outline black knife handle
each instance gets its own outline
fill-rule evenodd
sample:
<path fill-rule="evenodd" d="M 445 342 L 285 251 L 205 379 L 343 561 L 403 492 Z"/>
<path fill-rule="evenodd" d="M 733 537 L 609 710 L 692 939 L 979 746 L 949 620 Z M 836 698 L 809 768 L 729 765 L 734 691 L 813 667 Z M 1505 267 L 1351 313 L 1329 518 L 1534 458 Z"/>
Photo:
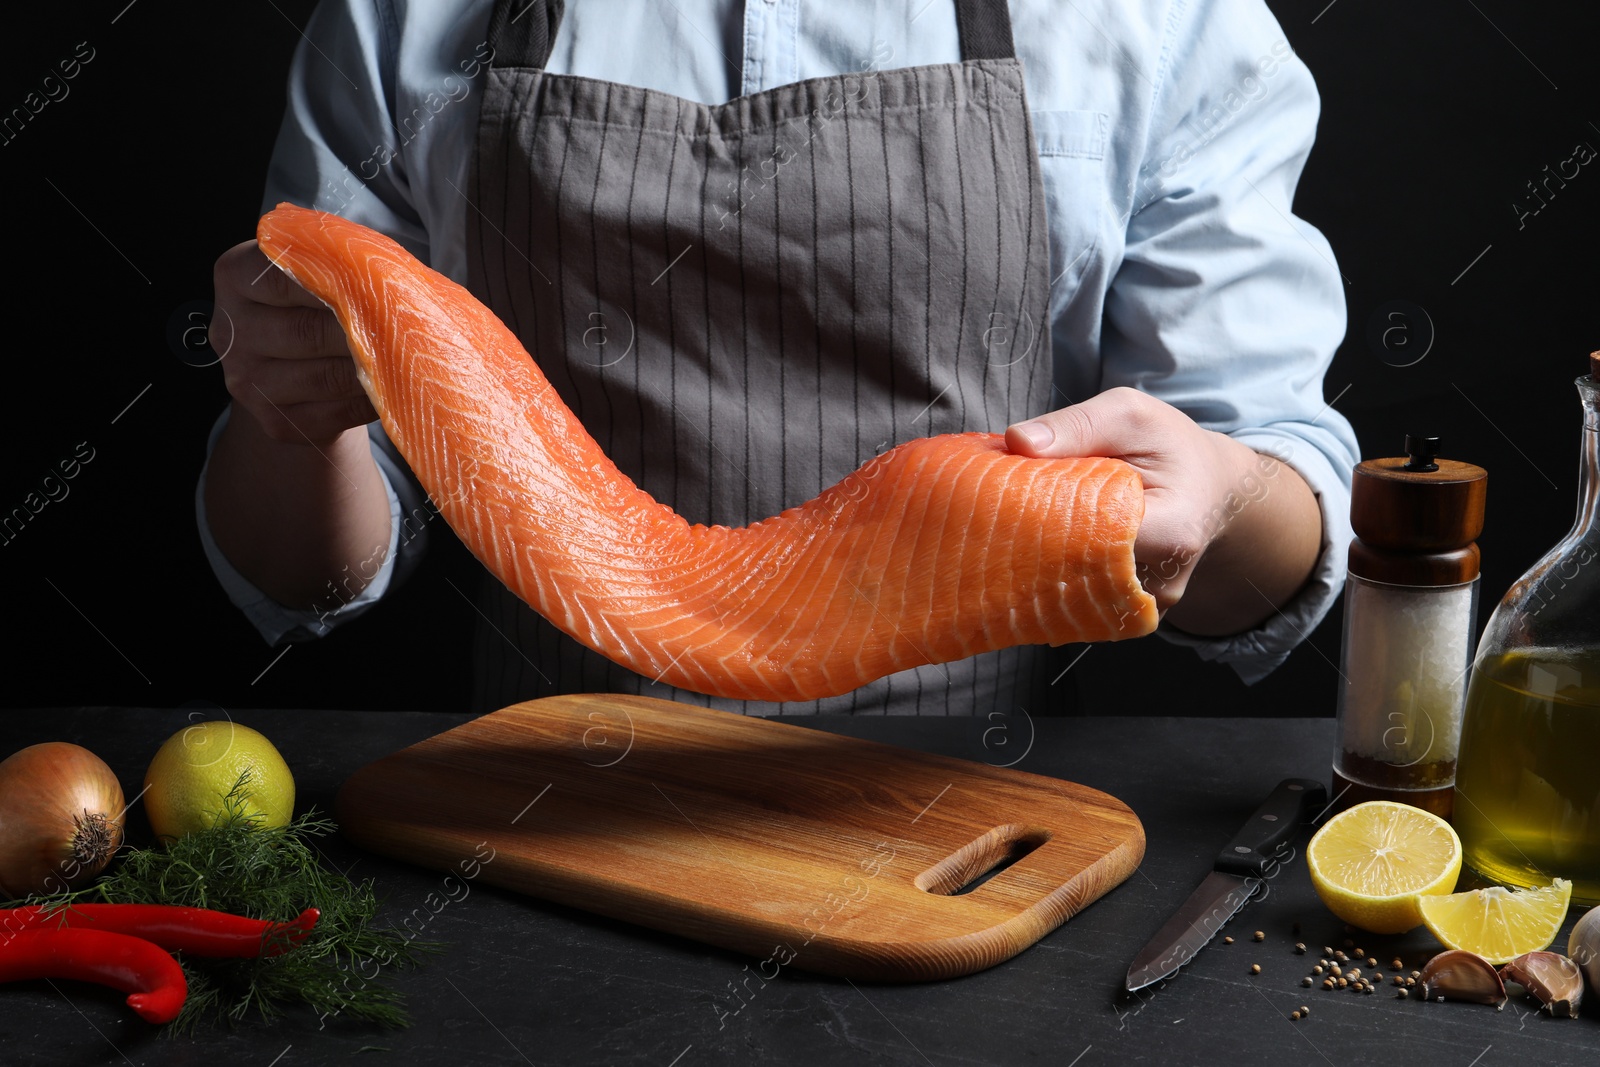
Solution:
<path fill-rule="evenodd" d="M 1326 791 L 1321 782 L 1295 778 L 1283 780 L 1221 853 L 1215 864 L 1215 870 L 1247 876 L 1267 877 L 1279 850 L 1296 835 L 1300 826 L 1316 815 L 1326 805 Z"/>

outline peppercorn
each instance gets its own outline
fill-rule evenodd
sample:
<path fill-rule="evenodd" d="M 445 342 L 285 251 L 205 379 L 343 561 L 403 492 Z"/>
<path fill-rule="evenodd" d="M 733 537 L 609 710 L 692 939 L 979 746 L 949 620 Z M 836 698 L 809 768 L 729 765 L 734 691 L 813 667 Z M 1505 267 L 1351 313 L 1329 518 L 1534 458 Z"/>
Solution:
<path fill-rule="evenodd" d="M 1250 972 L 1253 976 L 1261 973 L 1261 968 L 1259 964 L 1252 964 L 1250 968 Z"/>

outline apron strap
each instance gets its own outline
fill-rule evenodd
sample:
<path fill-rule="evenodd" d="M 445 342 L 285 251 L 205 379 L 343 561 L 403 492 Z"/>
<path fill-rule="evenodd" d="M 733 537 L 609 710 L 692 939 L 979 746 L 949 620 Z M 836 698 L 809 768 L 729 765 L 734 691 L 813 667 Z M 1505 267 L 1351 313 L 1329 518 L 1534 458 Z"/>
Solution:
<path fill-rule="evenodd" d="M 563 11 L 563 0 L 496 0 L 489 24 L 488 40 L 492 50 L 492 65 L 499 67 L 521 67 L 543 69 L 547 64 Z M 962 60 L 1015 58 L 1011 19 L 1007 0 L 954 0 Z"/>
<path fill-rule="evenodd" d="M 524 67 L 542 70 L 547 64 L 563 11 L 563 0 L 496 0 L 489 24 L 488 41 L 491 47 L 491 65 L 495 67 Z"/>
<path fill-rule="evenodd" d="M 1014 59 L 1015 55 L 1011 19 L 1007 0 L 955 0 L 956 14 L 962 61 L 985 59 Z"/>

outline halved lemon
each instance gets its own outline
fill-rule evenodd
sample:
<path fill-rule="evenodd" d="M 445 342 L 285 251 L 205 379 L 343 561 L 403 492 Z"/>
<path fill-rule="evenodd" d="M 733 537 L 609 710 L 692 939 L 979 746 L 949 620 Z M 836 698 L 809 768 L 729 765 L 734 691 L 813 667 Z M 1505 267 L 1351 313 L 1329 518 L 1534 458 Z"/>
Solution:
<path fill-rule="evenodd" d="M 1555 939 L 1566 917 L 1571 895 L 1571 882 L 1557 877 L 1551 885 L 1518 891 L 1496 886 L 1422 900 L 1420 909 L 1429 931 L 1448 948 L 1470 951 L 1499 966 L 1522 954 L 1544 949 Z"/>
<path fill-rule="evenodd" d="M 1309 841 L 1306 858 L 1314 888 L 1325 905 L 1342 920 L 1369 932 L 1391 934 L 1411 930 L 1425 921 L 1417 903 L 1421 896 L 1449 894 L 1455 887 L 1463 861 L 1460 840 L 1447 821 L 1407 804 L 1378 800 L 1356 805 L 1328 820 Z"/>

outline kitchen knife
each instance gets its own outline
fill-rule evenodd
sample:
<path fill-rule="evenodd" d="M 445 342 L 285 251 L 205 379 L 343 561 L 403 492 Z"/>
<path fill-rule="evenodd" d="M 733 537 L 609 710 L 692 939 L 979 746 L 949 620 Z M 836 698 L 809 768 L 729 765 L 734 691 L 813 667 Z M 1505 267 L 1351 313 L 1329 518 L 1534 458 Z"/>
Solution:
<path fill-rule="evenodd" d="M 1267 879 L 1276 873 L 1278 853 L 1297 833 L 1301 824 L 1318 814 L 1326 805 L 1326 792 L 1321 783 L 1306 779 L 1284 779 L 1216 858 L 1213 870 L 1137 956 L 1127 973 L 1126 988 L 1130 993 L 1168 977 L 1195 956 L 1238 911 L 1264 886 Z"/>

